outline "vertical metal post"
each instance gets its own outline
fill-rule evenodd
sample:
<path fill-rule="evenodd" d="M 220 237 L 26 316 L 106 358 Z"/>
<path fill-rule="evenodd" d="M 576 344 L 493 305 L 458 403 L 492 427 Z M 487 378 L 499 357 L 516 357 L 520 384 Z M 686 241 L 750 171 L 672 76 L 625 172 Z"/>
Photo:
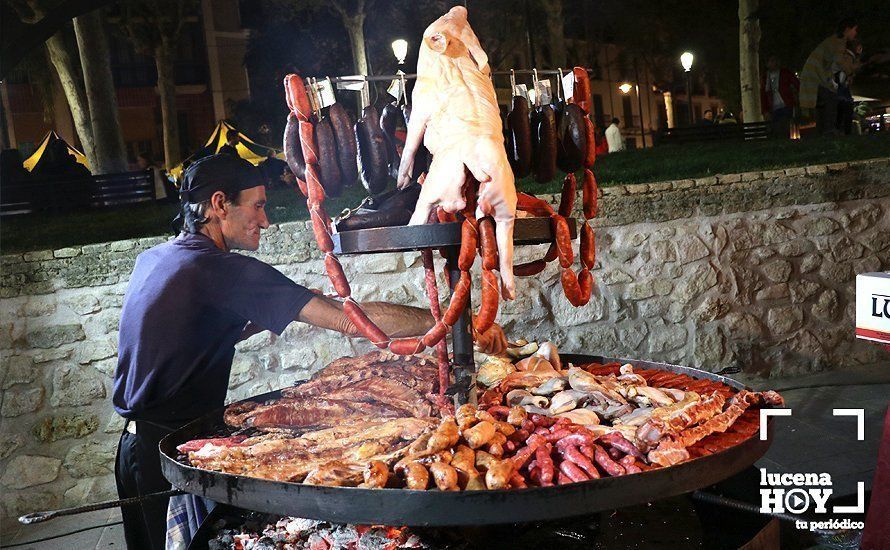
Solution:
<path fill-rule="evenodd" d="M 691 75 L 691 71 L 686 71 L 687 91 L 689 113 L 688 114 L 689 125 L 690 127 L 694 125 L 693 108 L 693 95 Z"/>
<path fill-rule="evenodd" d="M 641 148 L 644 149 L 646 148 L 645 139 L 645 132 L 643 118 L 643 107 L 641 98 L 640 85 L 640 80 L 637 59 L 634 60 L 634 65 L 636 81 L 636 89 L 638 100 L 638 105 L 640 120 L 641 142 Z"/>
<path fill-rule="evenodd" d="M 530 13 L 529 4 L 528 0 L 524 0 L 525 15 L 526 29 L 526 36 L 529 50 L 530 54 L 530 58 L 531 68 L 537 67 L 534 47 L 534 43 L 530 29 L 530 22 L 531 18 Z"/>
<path fill-rule="evenodd" d="M 472 302 L 468 297 L 467 306 L 452 328 L 452 351 L 453 355 L 452 366 L 454 377 L 454 383 L 453 387 L 455 402 L 459 405 L 469 402 L 475 402 L 475 377 L 476 371 L 473 354 L 472 322 L 471 318 Z M 452 292 L 460 279 L 461 273 L 458 267 L 460 246 L 452 246 L 446 248 L 447 262 L 449 267 L 450 287 Z"/>

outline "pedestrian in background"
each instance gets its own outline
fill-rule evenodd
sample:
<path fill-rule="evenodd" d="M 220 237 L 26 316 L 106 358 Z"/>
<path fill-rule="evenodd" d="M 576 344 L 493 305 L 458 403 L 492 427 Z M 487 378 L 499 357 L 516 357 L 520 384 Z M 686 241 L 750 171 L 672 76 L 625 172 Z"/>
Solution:
<path fill-rule="evenodd" d="M 605 132 L 606 140 L 608 144 L 608 152 L 611 153 L 622 151 L 625 149 L 624 139 L 619 126 L 618 125 L 620 121 L 618 118 L 613 118 L 610 125 Z"/>
<path fill-rule="evenodd" d="M 837 85 L 838 102 L 837 119 L 837 126 L 838 132 L 844 135 L 850 135 L 852 131 L 853 109 L 854 103 L 851 88 L 852 74 L 847 74 L 840 63 L 836 63 L 834 69 L 834 80 Z M 846 60 L 849 64 L 854 66 L 858 65 L 862 52 L 862 44 L 857 40 L 853 40 L 848 43 L 841 60 Z"/>
<path fill-rule="evenodd" d="M 761 79 L 761 100 L 762 112 L 770 117 L 773 133 L 778 136 L 789 137 L 790 124 L 794 114 L 794 110 L 797 105 L 800 86 L 800 82 L 791 70 L 782 66 L 778 57 L 774 55 L 768 58 L 766 65 L 766 70 Z"/>
<path fill-rule="evenodd" d="M 852 62 L 846 54 L 847 42 L 855 39 L 858 32 L 858 23 L 849 17 L 839 23 L 835 34 L 824 39 L 811 53 L 806 61 L 800 76 L 800 105 L 802 109 L 815 109 L 817 129 L 820 134 L 837 134 L 837 122 L 838 90 L 833 71 L 835 64 L 850 77 L 859 67 L 858 61 Z"/>

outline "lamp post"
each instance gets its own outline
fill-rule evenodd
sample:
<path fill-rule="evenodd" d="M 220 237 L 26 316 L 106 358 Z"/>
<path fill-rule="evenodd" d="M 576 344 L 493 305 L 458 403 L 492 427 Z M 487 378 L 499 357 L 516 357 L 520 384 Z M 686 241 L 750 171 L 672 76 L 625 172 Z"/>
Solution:
<path fill-rule="evenodd" d="M 680 60 L 686 74 L 686 78 L 689 113 L 689 124 L 691 127 L 694 123 L 693 116 L 692 88 L 691 75 L 691 70 L 693 63 L 694 57 L 692 53 L 687 51 L 681 55 Z"/>
<path fill-rule="evenodd" d="M 645 149 L 645 134 L 643 122 L 643 116 L 641 99 L 640 97 L 639 84 L 632 84 L 625 82 L 618 86 L 618 88 L 621 93 L 625 95 L 629 94 L 632 89 L 636 90 L 638 101 L 640 123 L 639 127 L 641 134 L 641 148 Z"/>

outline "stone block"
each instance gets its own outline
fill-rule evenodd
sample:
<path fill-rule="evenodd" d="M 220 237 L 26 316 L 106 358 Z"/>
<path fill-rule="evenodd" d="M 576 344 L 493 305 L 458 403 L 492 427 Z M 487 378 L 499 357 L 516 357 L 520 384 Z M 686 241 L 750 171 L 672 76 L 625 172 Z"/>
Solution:
<path fill-rule="evenodd" d="M 724 354 L 726 342 L 723 333 L 718 330 L 700 330 L 695 333 L 694 339 L 693 364 L 697 368 L 712 372 L 718 371 L 721 367 L 720 362 Z"/>
<path fill-rule="evenodd" d="M 680 264 L 686 264 L 709 256 L 711 252 L 707 246 L 697 235 L 691 235 L 680 239 L 677 243 L 677 257 Z"/>
<path fill-rule="evenodd" d="M 878 203 L 872 202 L 856 208 L 849 213 L 849 223 L 844 225 L 849 235 L 860 235 L 874 226 L 882 218 L 883 214 L 881 207 Z"/>
<path fill-rule="evenodd" d="M 785 257 L 798 257 L 812 250 L 813 246 L 811 242 L 803 239 L 798 239 L 779 245 L 777 249 L 778 254 Z"/>
<path fill-rule="evenodd" d="M 802 259 L 800 265 L 800 272 L 803 274 L 809 273 L 820 267 L 822 263 L 822 257 L 817 254 L 811 253 L 805 255 Z"/>
<path fill-rule="evenodd" d="M 855 279 L 855 275 L 852 270 L 852 265 L 848 263 L 842 264 L 833 262 L 825 259 L 820 265 L 819 274 L 826 282 L 839 285 L 852 283 Z"/>
<path fill-rule="evenodd" d="M 791 304 L 798 304 L 803 303 L 818 292 L 820 287 L 819 284 L 808 279 L 802 279 L 791 283 Z"/>
<path fill-rule="evenodd" d="M 673 189 L 678 190 L 686 190 L 694 188 L 696 185 L 696 181 L 692 179 L 686 179 L 682 180 L 677 180 L 673 182 Z"/>
<path fill-rule="evenodd" d="M 837 291 L 830 289 L 825 289 L 819 296 L 818 300 L 812 307 L 812 314 L 817 319 L 828 322 L 836 320 L 840 312 L 839 298 Z"/>
<path fill-rule="evenodd" d="M 105 441 L 92 441 L 72 447 L 64 459 L 64 466 L 71 476 L 77 478 L 83 478 L 107 475 L 113 473 L 117 443 L 114 439 Z"/>
<path fill-rule="evenodd" d="M 274 334 L 269 331 L 264 331 L 254 335 L 247 339 L 237 343 L 235 347 L 237 351 L 241 352 L 250 351 L 257 351 L 269 347 L 274 344 L 275 339 Z"/>
<path fill-rule="evenodd" d="M 117 353 L 117 340 L 110 338 L 103 338 L 86 341 L 77 348 L 76 359 L 79 364 L 85 365 L 97 361 L 114 357 Z"/>
<path fill-rule="evenodd" d="M 669 240 L 660 240 L 651 243 L 650 248 L 653 260 L 657 262 L 673 262 L 677 260 L 676 248 L 673 242 Z"/>
<path fill-rule="evenodd" d="M 249 355 L 236 354 L 233 363 L 229 381 L 229 389 L 234 388 L 243 384 L 256 378 L 261 369 L 260 362 L 256 357 Z"/>
<path fill-rule="evenodd" d="M 649 192 L 649 184 L 634 184 L 632 185 L 627 185 L 626 188 L 627 193 L 631 195 L 637 195 L 644 194 Z"/>
<path fill-rule="evenodd" d="M 653 353 L 657 353 L 669 351 L 681 348 L 686 344 L 687 332 L 686 328 L 680 325 L 658 323 L 651 326 L 649 338 L 649 351 Z"/>
<path fill-rule="evenodd" d="M 352 270 L 359 273 L 371 273 L 375 274 L 396 272 L 404 269 L 401 254 L 375 254 L 357 257 L 352 262 Z"/>
<path fill-rule="evenodd" d="M 757 292 L 756 297 L 756 301 L 765 301 L 786 299 L 790 297 L 790 292 L 788 284 L 783 282 L 783 283 L 778 284 L 767 287 Z"/>
<path fill-rule="evenodd" d="M 23 440 L 20 434 L 0 434 L 0 460 L 4 460 L 10 456 L 19 448 L 23 445 Z"/>
<path fill-rule="evenodd" d="M 41 387 L 29 389 L 12 389 L 4 391 L 2 407 L 0 414 L 6 418 L 19 416 L 23 414 L 34 412 L 42 406 L 44 397 L 44 389 Z"/>
<path fill-rule="evenodd" d="M 79 505 L 85 502 L 96 502 L 108 500 L 112 500 L 117 498 L 117 489 L 113 476 L 105 476 L 80 479 L 74 486 L 64 492 L 64 506 L 74 506 Z"/>
<path fill-rule="evenodd" d="M 660 182 L 656 183 L 649 183 L 649 193 L 658 193 L 667 191 L 671 190 L 672 186 L 672 182 Z"/>
<path fill-rule="evenodd" d="M 91 336 L 94 337 L 112 334 L 119 330 L 120 318 L 120 310 L 116 309 L 106 309 L 88 317 L 85 321 L 85 325 Z"/>
<path fill-rule="evenodd" d="M 10 349 L 13 345 L 13 340 L 12 333 L 13 335 L 14 326 L 12 323 L 0 323 L 0 349 Z"/>
<path fill-rule="evenodd" d="M 693 314 L 693 319 L 699 324 L 704 324 L 724 317 L 731 310 L 731 304 L 726 300 L 718 296 L 708 296 Z"/>
<path fill-rule="evenodd" d="M 81 254 L 80 248 L 70 247 L 55 250 L 53 253 L 54 258 L 62 259 L 75 257 Z"/>
<path fill-rule="evenodd" d="M 110 246 L 109 243 L 96 243 L 92 244 L 87 244 L 82 246 L 81 249 L 83 255 L 88 255 L 93 256 L 108 251 Z"/>
<path fill-rule="evenodd" d="M 840 224 L 835 220 L 831 218 L 822 216 L 808 221 L 804 224 L 803 231 L 805 235 L 810 237 L 830 235 L 834 233 L 840 229 Z"/>
<path fill-rule="evenodd" d="M 124 418 L 115 413 L 113 413 L 109 416 L 108 420 L 103 429 L 103 433 L 121 433 L 125 427 L 126 421 Z"/>
<path fill-rule="evenodd" d="M 763 265 L 761 268 L 767 279 L 774 283 L 783 283 L 788 281 L 791 275 L 792 271 L 791 263 L 786 260 L 774 260 Z"/>
<path fill-rule="evenodd" d="M 853 261 L 853 272 L 857 274 L 865 273 L 869 273 L 881 271 L 882 267 L 882 263 L 880 259 L 877 255 L 873 255 Z M 890 265 L 890 257 L 884 254 L 885 260 L 885 264 Z"/>
<path fill-rule="evenodd" d="M 600 278 L 601 282 L 606 285 L 624 284 L 634 281 L 633 277 L 624 271 L 616 268 L 617 269 L 609 269 L 603 272 Z"/>
<path fill-rule="evenodd" d="M 578 353 L 608 355 L 612 353 L 621 351 L 622 347 L 618 340 L 616 331 L 613 327 L 600 324 L 592 324 L 579 329 L 576 334 L 580 341 L 578 349 L 583 350 Z"/>
<path fill-rule="evenodd" d="M 774 335 L 783 335 L 788 334 L 800 328 L 803 323 L 803 310 L 798 306 L 787 306 L 770 309 L 767 315 L 767 325 L 770 331 Z"/>
<path fill-rule="evenodd" d="M 76 438 L 82 438 L 96 431 L 99 423 L 97 415 L 92 414 L 73 414 L 69 415 L 51 416 L 45 417 L 32 426 L 32 434 L 39 442 L 52 442 L 63 439 Z"/>
<path fill-rule="evenodd" d="M 696 266 L 689 276 L 679 281 L 674 296 L 680 303 L 686 304 L 697 298 L 709 289 L 717 285 L 718 279 L 716 269 L 708 263 L 704 263 Z"/>
<path fill-rule="evenodd" d="M 833 243 L 830 248 L 834 261 L 839 262 L 848 262 L 860 258 L 864 255 L 866 250 L 864 246 L 854 241 L 845 235 L 840 238 Z"/>
<path fill-rule="evenodd" d="M 3 475 L 0 479 L 0 484 L 10 489 L 23 489 L 51 482 L 57 479 L 62 461 L 57 458 L 37 455 L 21 455 L 13 458 L 7 466 Z"/>
<path fill-rule="evenodd" d="M 53 374 L 53 391 L 49 401 L 54 407 L 87 405 L 98 399 L 106 398 L 106 392 L 104 383 L 98 372 L 88 366 L 64 366 L 55 370 Z"/>
<path fill-rule="evenodd" d="M 49 250 L 43 250 L 39 251 L 26 252 L 18 259 L 22 259 L 26 262 L 34 262 L 51 260 L 54 258 L 53 251 Z"/>
<path fill-rule="evenodd" d="M 72 349 L 66 349 L 59 348 L 55 349 L 38 350 L 30 356 L 35 364 L 39 364 L 57 360 L 66 359 L 72 355 L 73 351 Z"/>
<path fill-rule="evenodd" d="M 628 285 L 627 290 L 627 298 L 634 301 L 644 300 L 644 299 L 649 298 L 655 295 L 654 282 L 651 280 L 646 280 L 641 282 Z"/>
<path fill-rule="evenodd" d="M 2 376 L 2 388 L 5 390 L 19 384 L 27 384 L 32 382 L 37 379 L 38 370 L 34 367 L 32 358 L 26 356 L 12 356 L 3 360 L 4 365 L 1 374 Z"/>
<path fill-rule="evenodd" d="M 718 184 L 736 183 L 742 181 L 741 174 L 719 174 L 716 176 Z"/>
<path fill-rule="evenodd" d="M 21 315 L 25 317 L 39 317 L 52 315 L 56 310 L 56 304 L 54 299 L 47 297 L 36 297 L 30 297 L 22 306 L 21 311 Z"/>
<path fill-rule="evenodd" d="M 724 322 L 727 329 L 728 337 L 733 340 L 740 341 L 757 341 L 763 337 L 763 326 L 760 320 L 752 314 L 739 311 L 731 311 L 726 317 Z"/>
<path fill-rule="evenodd" d="M 840 162 L 836 163 L 831 163 L 826 165 L 826 169 L 830 172 L 838 172 L 843 171 L 849 167 L 851 163 L 845 162 Z"/>
<path fill-rule="evenodd" d="M 46 510 L 56 509 L 60 507 L 61 499 L 57 493 L 49 491 L 38 491 L 30 489 L 27 491 L 9 491 L 4 495 L 3 502 L 3 509 L 7 517 L 15 518 L 25 514 Z M 31 548 L 36 548 L 36 546 L 31 546 Z"/>
<path fill-rule="evenodd" d="M 122 252 L 132 250 L 136 247 L 136 240 L 122 240 L 110 243 L 109 250 L 112 252 Z"/>
<path fill-rule="evenodd" d="M 83 340 L 85 336 L 82 326 L 79 324 L 64 324 L 60 325 L 52 325 L 30 329 L 25 336 L 25 342 L 28 347 L 47 349 L 56 348 L 64 344 L 73 343 Z"/>
<path fill-rule="evenodd" d="M 645 339 L 649 332 L 645 323 L 639 323 L 628 327 L 619 328 L 618 333 L 618 340 L 623 348 L 629 350 L 640 350 L 641 344 Z"/>
<path fill-rule="evenodd" d="M 806 175 L 817 175 L 826 174 L 828 170 L 825 165 L 815 165 L 811 166 L 806 166 Z"/>
<path fill-rule="evenodd" d="M 575 307 L 570 304 L 565 296 L 561 284 L 553 287 L 550 300 L 554 322 L 558 327 L 573 327 L 600 320 L 604 318 L 606 311 L 606 305 L 603 296 L 592 295 L 590 300 L 587 305 L 580 307 Z"/>
<path fill-rule="evenodd" d="M 791 168 L 786 168 L 784 171 L 785 175 L 790 177 L 799 176 L 806 176 L 806 167 L 793 167 Z"/>
<path fill-rule="evenodd" d="M 300 346 L 286 349 L 280 352 L 280 366 L 282 370 L 293 370 L 299 372 L 312 372 L 321 366 L 316 364 L 317 356 L 313 348 Z M 291 374 L 289 376 L 293 377 L 295 375 Z"/>
<path fill-rule="evenodd" d="M 98 312 L 101 308 L 98 298 L 94 295 L 85 293 L 73 296 L 65 300 L 66 305 L 79 315 L 86 315 Z"/>

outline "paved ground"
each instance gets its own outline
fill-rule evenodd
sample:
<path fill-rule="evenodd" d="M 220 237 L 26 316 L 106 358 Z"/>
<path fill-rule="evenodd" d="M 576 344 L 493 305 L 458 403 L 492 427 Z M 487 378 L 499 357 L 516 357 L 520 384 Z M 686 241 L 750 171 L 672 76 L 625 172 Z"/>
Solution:
<path fill-rule="evenodd" d="M 753 385 L 781 391 L 793 413 L 791 417 L 775 418 L 776 429 L 774 441 L 768 453 L 757 465 L 771 472 L 829 473 L 832 477 L 836 496 L 855 493 L 857 481 L 864 481 L 868 490 L 871 486 L 883 422 L 890 399 L 890 363 L 851 371 L 828 373 L 790 380 L 779 380 L 766 383 L 748 382 Z M 1 534 L 0 545 L 5 548 L 14 545 L 69 532 L 86 527 L 103 525 L 121 521 L 117 509 L 61 518 L 33 526 L 21 526 L 17 531 Z M 99 529 L 93 529 L 48 541 L 16 546 L 23 549 L 125 549 L 122 530 L 119 524 Z M 856 441 L 856 420 L 851 417 L 836 417 L 831 414 L 833 408 L 861 408 L 865 410 L 865 441 Z"/>

